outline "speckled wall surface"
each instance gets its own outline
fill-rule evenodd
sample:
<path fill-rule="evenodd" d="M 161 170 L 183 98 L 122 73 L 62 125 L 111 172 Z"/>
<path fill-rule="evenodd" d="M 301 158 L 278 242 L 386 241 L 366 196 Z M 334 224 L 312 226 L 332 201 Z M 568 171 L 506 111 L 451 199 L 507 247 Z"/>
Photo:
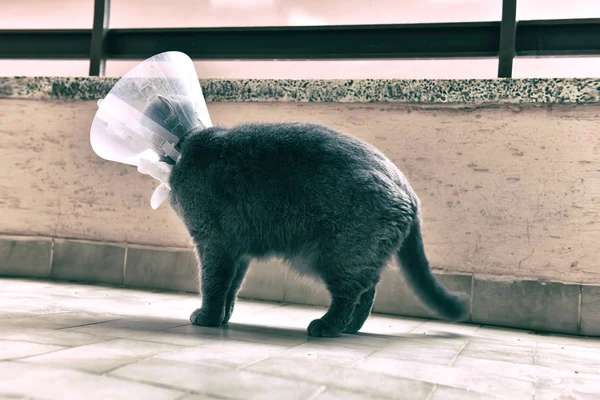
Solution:
<path fill-rule="evenodd" d="M 318 103 L 282 101 L 278 102 L 216 102 L 207 104 L 214 122 L 225 125 L 251 121 L 305 121 L 325 124 L 366 140 L 383 150 L 406 174 L 422 199 L 426 248 L 433 265 L 445 271 L 587 283 L 600 283 L 600 105 L 498 105 L 492 106 L 427 104 L 411 105 L 392 103 Z M 180 222 L 167 205 L 154 212 L 148 203 L 156 182 L 136 172 L 135 168 L 100 160 L 89 147 L 89 127 L 96 108 L 96 101 L 34 100 L 34 95 L 9 97 L 0 100 L 0 131 L 2 158 L 8 161 L 0 174 L 0 234 L 49 236 L 182 247 L 190 246 L 188 237 Z M 592 93 L 571 90 L 575 97 Z"/>
<path fill-rule="evenodd" d="M 556 104 L 574 104 L 600 102 L 600 79 L 557 79 L 496 79 L 478 80 L 474 79 L 460 80 L 393 80 L 377 79 L 355 80 L 296 80 L 210 79 L 200 81 L 207 101 L 220 102 L 229 101 L 246 102 L 395 102 L 417 104 Z M 97 77 L 73 78 L 51 77 L 0 77 L 0 97 L 43 99 L 89 100 L 102 98 L 118 80 L 117 78 Z"/>

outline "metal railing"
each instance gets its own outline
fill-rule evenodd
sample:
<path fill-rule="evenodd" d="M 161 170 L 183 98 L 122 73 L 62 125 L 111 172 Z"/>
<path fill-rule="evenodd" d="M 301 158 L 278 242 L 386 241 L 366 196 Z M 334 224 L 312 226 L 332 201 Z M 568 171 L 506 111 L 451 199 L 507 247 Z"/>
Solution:
<path fill-rule="evenodd" d="M 105 60 L 144 59 L 163 51 L 176 50 L 185 52 L 194 60 L 327 60 L 433 58 L 464 58 L 499 57 L 498 77 L 511 78 L 514 56 L 600 55 L 600 19 L 515 21 L 517 0 L 503 0 L 502 18 L 501 22 L 429 23 L 385 25 L 357 25 L 335 26 L 214 28 L 122 29 L 109 29 L 110 0 L 95 0 L 93 30 L 0 30 L 0 59 L 90 59 L 89 75 L 103 76 Z"/>

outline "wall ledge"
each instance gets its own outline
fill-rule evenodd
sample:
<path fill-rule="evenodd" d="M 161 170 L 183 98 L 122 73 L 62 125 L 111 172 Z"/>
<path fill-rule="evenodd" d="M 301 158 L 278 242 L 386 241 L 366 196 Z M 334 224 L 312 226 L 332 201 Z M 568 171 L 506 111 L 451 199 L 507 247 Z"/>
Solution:
<path fill-rule="evenodd" d="M 200 80 L 207 102 L 350 102 L 363 103 L 392 102 L 410 104 L 447 104 L 470 105 L 507 104 L 576 104 L 600 102 L 600 79 L 566 78 L 547 79 L 473 79 L 455 80 L 441 79 L 405 80 L 373 79 L 351 80 L 275 80 L 253 79 L 212 79 Z M 38 99 L 45 100 L 97 100 L 103 98 L 118 79 L 110 77 L 0 77 L 0 98 Z"/>

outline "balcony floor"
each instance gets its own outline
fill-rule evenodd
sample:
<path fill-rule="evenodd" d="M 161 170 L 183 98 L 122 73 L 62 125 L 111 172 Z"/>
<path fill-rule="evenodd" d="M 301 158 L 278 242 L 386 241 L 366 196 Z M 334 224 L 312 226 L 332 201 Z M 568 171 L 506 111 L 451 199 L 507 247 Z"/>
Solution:
<path fill-rule="evenodd" d="M 71 399 L 328 399 L 436 399 L 600 399 L 600 339 L 552 335 L 474 325 L 444 323 L 422 319 L 372 315 L 360 334 L 331 339 L 307 338 L 305 329 L 309 322 L 323 313 L 320 308 L 240 300 L 228 328 L 202 328 L 190 326 L 187 317 L 201 303 L 197 295 L 145 291 L 90 285 L 9 279 L 0 281 L 0 398 Z"/>

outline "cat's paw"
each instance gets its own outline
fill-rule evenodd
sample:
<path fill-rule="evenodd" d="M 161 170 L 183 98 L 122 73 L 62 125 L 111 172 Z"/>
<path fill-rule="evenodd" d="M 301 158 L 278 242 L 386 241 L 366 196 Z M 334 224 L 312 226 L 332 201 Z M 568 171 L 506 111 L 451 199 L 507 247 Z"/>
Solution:
<path fill-rule="evenodd" d="M 311 322 L 308 327 L 308 332 L 309 336 L 318 337 L 337 337 L 341 335 L 341 330 L 336 328 L 329 324 L 325 321 L 321 319 L 316 319 Z"/>
<path fill-rule="evenodd" d="M 193 325 L 202 326 L 217 326 L 221 325 L 222 321 L 222 316 L 215 316 L 215 314 L 211 314 L 202 309 L 197 309 L 192 313 L 190 317 L 190 321 Z"/>

